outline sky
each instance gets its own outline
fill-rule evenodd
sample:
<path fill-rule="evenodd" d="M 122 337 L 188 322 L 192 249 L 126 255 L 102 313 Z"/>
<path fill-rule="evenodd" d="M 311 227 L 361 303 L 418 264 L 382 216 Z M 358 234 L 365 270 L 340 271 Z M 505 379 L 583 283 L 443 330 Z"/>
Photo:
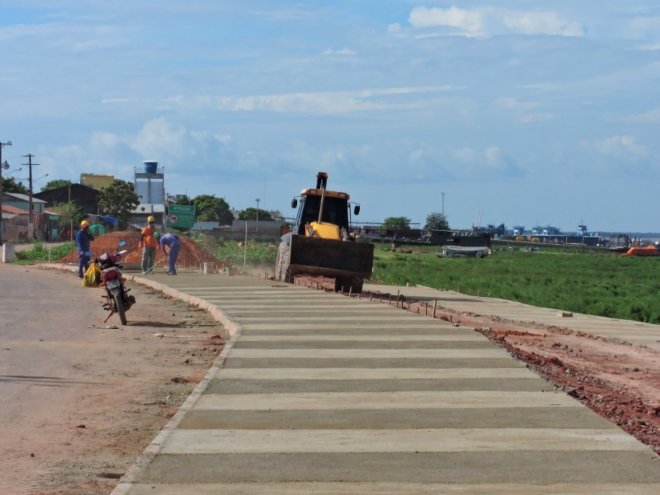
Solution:
<path fill-rule="evenodd" d="M 388 217 L 407 217 L 421 228 L 429 214 L 444 212 L 452 228 L 489 225 L 552 225 L 571 232 L 583 223 L 593 232 L 660 232 L 660 2 L 653 0 L 428 1 L 424 0 L 130 0 L 0 0 L 0 142 L 12 141 L 1 157 L 11 165 L 4 173 L 22 179 L 27 178 L 26 153 L 34 154 L 35 192 L 51 178 L 78 181 L 81 173 L 109 174 L 130 182 L 144 160 L 156 160 L 164 169 L 167 194 L 214 194 L 238 210 L 257 206 L 295 216 L 289 202 L 304 188 L 314 186 L 317 171 L 329 172 L 328 189 L 347 191 L 361 206 L 360 222 L 381 222 Z"/>

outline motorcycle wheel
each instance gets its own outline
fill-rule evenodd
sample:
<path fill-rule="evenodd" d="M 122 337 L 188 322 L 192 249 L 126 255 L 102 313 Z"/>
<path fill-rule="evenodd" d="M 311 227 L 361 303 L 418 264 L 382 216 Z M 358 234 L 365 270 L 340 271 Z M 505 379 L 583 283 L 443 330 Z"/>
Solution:
<path fill-rule="evenodd" d="M 120 293 L 114 296 L 114 297 L 118 314 L 122 325 L 127 325 L 127 321 L 125 311 L 124 303 Z"/>

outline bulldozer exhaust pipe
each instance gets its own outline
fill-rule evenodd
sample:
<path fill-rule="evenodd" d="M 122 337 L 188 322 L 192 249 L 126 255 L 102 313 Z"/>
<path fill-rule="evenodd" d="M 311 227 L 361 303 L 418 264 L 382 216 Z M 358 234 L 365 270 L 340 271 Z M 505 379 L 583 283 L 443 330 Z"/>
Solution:
<path fill-rule="evenodd" d="M 328 174 L 324 172 L 318 172 L 317 175 L 317 180 L 316 189 L 320 189 L 325 190 L 327 186 L 327 184 Z"/>

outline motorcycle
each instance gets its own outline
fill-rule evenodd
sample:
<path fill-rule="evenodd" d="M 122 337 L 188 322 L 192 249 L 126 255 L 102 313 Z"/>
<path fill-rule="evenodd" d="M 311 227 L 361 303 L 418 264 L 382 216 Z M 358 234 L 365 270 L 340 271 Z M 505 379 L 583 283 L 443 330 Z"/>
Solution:
<path fill-rule="evenodd" d="M 127 324 L 126 313 L 136 301 L 135 297 L 127 293 L 131 290 L 124 286 L 124 279 L 121 272 L 122 265 L 119 262 L 122 255 L 127 253 L 127 250 L 119 250 L 127 245 L 126 241 L 121 240 L 117 249 L 115 253 L 105 252 L 95 260 L 100 265 L 101 273 L 101 284 L 105 289 L 106 293 L 103 297 L 107 300 L 103 304 L 103 308 L 110 312 L 105 321 L 106 323 L 113 314 L 118 313 L 122 326 Z"/>

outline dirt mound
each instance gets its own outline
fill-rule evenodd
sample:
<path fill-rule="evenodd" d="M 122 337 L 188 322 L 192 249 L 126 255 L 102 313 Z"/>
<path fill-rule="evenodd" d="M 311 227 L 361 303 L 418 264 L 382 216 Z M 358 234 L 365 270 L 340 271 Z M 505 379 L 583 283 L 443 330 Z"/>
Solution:
<path fill-rule="evenodd" d="M 114 252 L 117 248 L 118 244 L 120 240 L 124 240 L 128 243 L 125 249 L 129 252 L 122 257 L 122 263 L 127 264 L 136 263 L 140 263 L 141 259 L 141 251 L 138 247 L 140 233 L 136 231 L 118 231 L 105 234 L 97 238 L 91 243 L 92 259 L 99 256 L 105 252 Z M 184 268 L 199 268 L 206 262 L 214 263 L 217 268 L 222 268 L 225 264 L 191 240 L 184 236 L 180 236 L 181 248 L 177 260 L 177 266 Z M 70 254 L 59 260 L 59 262 L 66 263 L 77 263 L 78 259 L 77 251 L 75 248 Z M 156 266 L 167 266 L 167 258 L 159 248 L 156 255 Z"/>

